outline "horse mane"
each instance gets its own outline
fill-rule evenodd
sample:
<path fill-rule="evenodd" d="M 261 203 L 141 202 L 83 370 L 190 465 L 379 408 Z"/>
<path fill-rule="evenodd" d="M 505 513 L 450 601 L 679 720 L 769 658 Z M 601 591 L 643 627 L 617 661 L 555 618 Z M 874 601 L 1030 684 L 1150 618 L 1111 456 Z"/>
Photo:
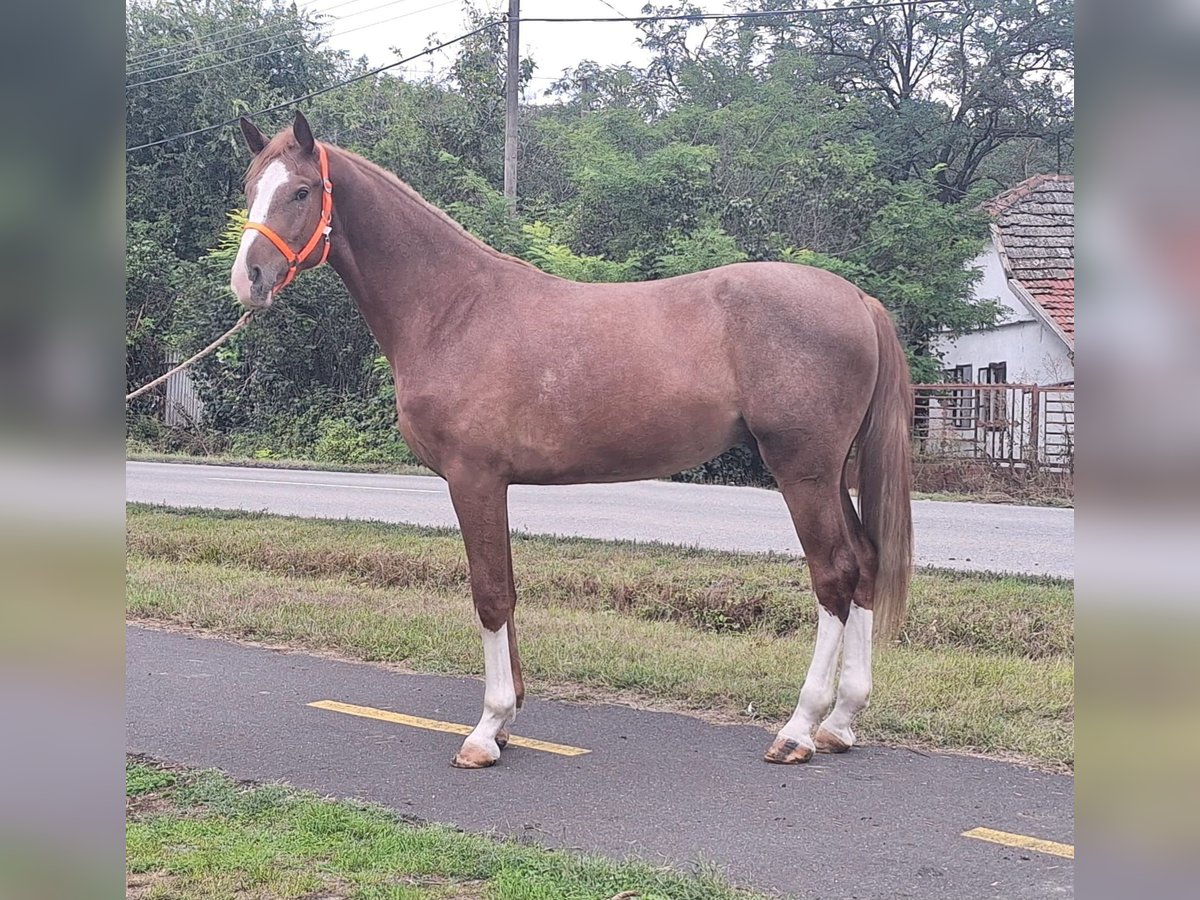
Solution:
<path fill-rule="evenodd" d="M 373 162 L 353 152 L 340 147 L 326 144 L 327 150 L 333 155 L 339 155 L 361 168 L 369 174 L 381 179 L 394 188 L 398 189 L 405 197 L 463 236 L 485 252 L 498 259 L 519 264 L 523 266 L 541 272 L 537 267 L 524 260 L 499 251 L 474 235 L 446 212 L 428 201 L 417 191 L 393 173 Z"/>

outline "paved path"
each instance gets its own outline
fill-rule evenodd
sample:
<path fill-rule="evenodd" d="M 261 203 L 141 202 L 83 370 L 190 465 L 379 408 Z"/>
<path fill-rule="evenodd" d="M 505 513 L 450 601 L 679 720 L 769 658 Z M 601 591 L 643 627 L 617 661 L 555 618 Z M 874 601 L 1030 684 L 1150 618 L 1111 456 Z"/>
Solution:
<path fill-rule="evenodd" d="M 591 751 L 575 757 L 511 746 L 493 769 L 467 773 L 448 766 L 460 736 L 311 707 L 324 699 L 451 722 L 473 723 L 478 714 L 482 684 L 472 679 L 403 675 L 382 667 L 262 649 L 204 637 L 132 627 L 127 630 L 127 736 L 128 750 L 195 767 L 217 767 L 240 779 L 278 779 L 325 794 L 371 800 L 420 818 L 618 857 L 631 854 L 687 869 L 699 858 L 718 864 L 735 883 L 807 898 L 1035 898 L 1072 896 L 1073 862 L 1060 856 L 985 843 L 961 835 L 978 826 L 1072 845 L 1073 841 L 1073 780 L 994 761 L 870 746 L 794 768 L 769 766 L 758 759 L 771 736 L 756 726 L 714 726 L 680 715 L 529 699 L 515 733 Z"/>
<path fill-rule="evenodd" d="M 510 518 L 514 528 L 532 533 L 663 542 L 735 551 L 799 553 L 801 549 L 780 494 L 762 489 L 643 481 L 622 484 L 539 487 L 515 485 L 510 492 Z M 438 478 L 176 464 L 128 462 L 126 499 L 183 506 L 243 509 L 311 517 L 368 519 L 436 526 L 457 526 L 445 482 Z M 917 564 L 976 571 L 1015 572 L 1073 578 L 1073 510 L 970 503 L 917 501 L 913 503 Z"/>

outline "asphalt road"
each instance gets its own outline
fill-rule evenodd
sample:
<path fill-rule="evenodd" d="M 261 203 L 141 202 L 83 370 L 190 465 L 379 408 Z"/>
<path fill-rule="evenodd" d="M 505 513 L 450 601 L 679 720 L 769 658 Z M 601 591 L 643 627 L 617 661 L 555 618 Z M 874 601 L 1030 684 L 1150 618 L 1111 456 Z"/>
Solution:
<path fill-rule="evenodd" d="M 515 485 L 510 492 L 511 527 L 531 533 L 661 542 L 735 551 L 802 553 L 780 494 L 762 489 L 643 481 L 620 484 L 539 487 Z M 435 526 L 457 526 L 445 483 L 440 478 L 178 464 L 128 462 L 126 466 L 126 499 L 172 505 L 251 510 L 311 517 L 367 519 Z M 917 564 L 964 570 L 1021 573 L 1073 578 L 1074 510 L 972 503 L 913 501 Z"/>
<path fill-rule="evenodd" d="M 777 767 L 760 762 L 771 735 L 757 726 L 714 726 L 681 715 L 530 699 L 513 733 L 591 751 L 572 757 L 509 746 L 496 768 L 471 772 L 448 766 L 460 736 L 308 706 L 328 699 L 455 723 L 473 723 L 478 716 L 482 685 L 473 679 L 406 675 L 379 666 L 273 651 L 204 637 L 132 627 L 127 630 L 127 740 L 129 751 L 195 767 L 217 767 L 237 778 L 285 781 L 323 794 L 374 801 L 418 818 L 616 857 L 632 855 L 688 870 L 700 858 L 717 864 L 735 883 L 804 898 L 1041 898 L 1073 895 L 1073 861 L 1057 855 L 972 840 L 961 833 L 980 827 L 1073 844 L 1073 780 L 991 760 L 868 746 L 799 767 Z"/>

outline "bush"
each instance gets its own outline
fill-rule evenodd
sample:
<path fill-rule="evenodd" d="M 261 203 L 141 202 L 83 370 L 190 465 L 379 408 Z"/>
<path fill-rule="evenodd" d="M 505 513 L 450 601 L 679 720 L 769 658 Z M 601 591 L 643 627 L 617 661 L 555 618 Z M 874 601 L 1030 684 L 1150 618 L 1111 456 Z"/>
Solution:
<path fill-rule="evenodd" d="M 365 427 L 350 417 L 324 418 L 319 425 L 320 434 L 313 448 L 313 456 L 317 461 L 327 463 L 399 463 L 418 465 L 418 461 L 394 428 L 385 431 Z"/>
<path fill-rule="evenodd" d="M 774 487 L 775 481 L 761 457 L 756 446 L 740 445 L 701 465 L 672 476 L 670 480 L 679 482 Z"/>

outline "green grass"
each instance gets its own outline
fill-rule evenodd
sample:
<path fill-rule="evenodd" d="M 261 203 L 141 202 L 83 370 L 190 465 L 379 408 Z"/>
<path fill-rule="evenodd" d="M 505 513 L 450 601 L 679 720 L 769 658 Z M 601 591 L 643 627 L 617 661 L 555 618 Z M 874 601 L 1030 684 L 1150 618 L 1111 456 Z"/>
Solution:
<path fill-rule="evenodd" d="M 979 491 L 975 493 L 944 491 L 921 491 L 913 490 L 911 499 L 941 502 L 959 502 L 1052 507 L 1057 508 L 1074 508 L 1074 496 L 1057 496 L 1045 492 L 1032 496 L 1013 495 L 999 491 Z"/>
<path fill-rule="evenodd" d="M 601 699 L 615 697 L 656 706 L 685 709 L 723 720 L 743 718 L 772 723 L 790 714 L 811 653 L 817 613 L 805 566 L 794 558 L 691 550 L 656 545 L 519 537 L 514 542 L 522 658 L 532 693 Z M 428 672 L 479 674 L 481 664 L 461 540 L 453 531 L 359 522 L 330 522 L 250 514 L 169 510 L 135 505 L 128 512 L 128 610 L 132 615 L 233 636 L 393 663 Z M 1069 767 L 1073 758 L 1073 589 L 1068 581 L 923 571 L 914 578 L 910 620 L 898 644 L 876 648 L 874 701 L 861 720 L 861 738 L 1022 757 L 1052 767 Z"/>
<path fill-rule="evenodd" d="M 126 457 L 127 461 L 173 463 L 283 469 L 301 469 L 305 470 L 359 473 L 433 476 L 434 472 L 422 466 L 396 462 L 329 463 L 308 459 L 268 458 L 242 456 L 230 454 L 195 455 L 186 453 L 164 452 L 126 446 Z"/>
<path fill-rule="evenodd" d="M 280 785 L 240 785 L 220 773 L 167 770 L 143 759 L 127 761 L 126 863 L 128 896 L 145 900 L 208 898 L 343 898 L 353 900 L 605 900 L 628 890 L 643 900 L 752 900 L 756 896 L 734 889 L 710 871 L 688 876 L 638 862 L 619 863 L 459 832 L 445 826 L 413 824 L 380 807 L 325 799 Z"/>

